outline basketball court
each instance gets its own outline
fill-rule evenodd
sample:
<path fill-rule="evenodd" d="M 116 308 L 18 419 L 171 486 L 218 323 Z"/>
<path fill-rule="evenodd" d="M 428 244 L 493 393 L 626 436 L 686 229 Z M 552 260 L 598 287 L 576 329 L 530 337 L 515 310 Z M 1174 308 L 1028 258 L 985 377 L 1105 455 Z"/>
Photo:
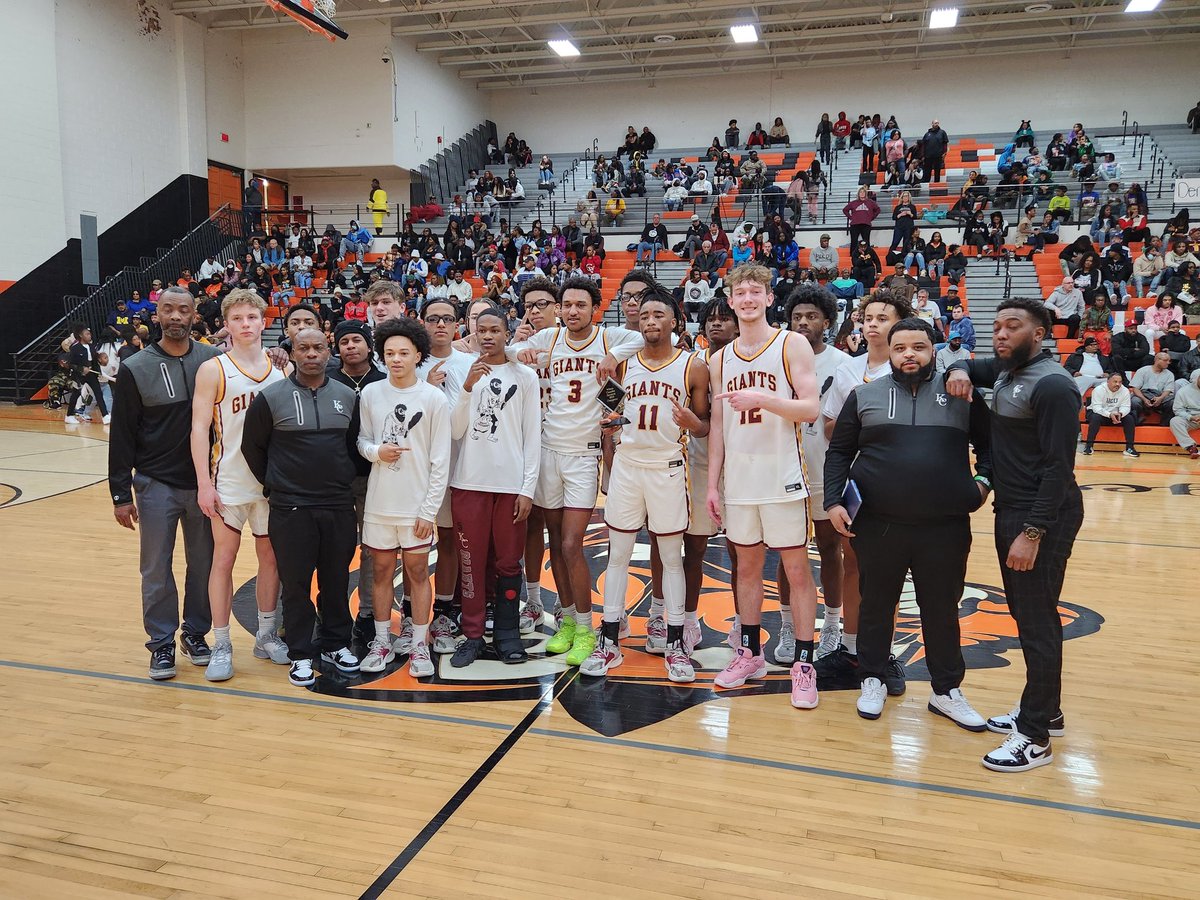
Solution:
<path fill-rule="evenodd" d="M 626 644 L 626 665 L 604 680 L 583 679 L 553 659 L 452 671 L 446 659 L 428 685 L 399 673 L 301 689 L 288 686 L 285 669 L 251 657 L 251 631 L 234 625 L 237 676 L 217 687 L 182 659 L 177 679 L 157 684 L 146 679 L 135 540 L 109 516 L 104 428 L 87 424 L 65 433 L 60 419 L 39 408 L 0 411 L 0 531 L 7 551 L 0 607 L 0 703 L 7 726 L 0 740 L 0 895 L 11 897 L 516 897 L 520 896 L 755 897 L 1198 896 L 1200 795 L 1195 726 L 1181 710 L 1200 670 L 1192 646 L 1198 623 L 1192 586 L 1200 479 L 1186 458 L 1148 453 L 1134 462 L 1108 451 L 1079 462 L 1088 513 L 1064 589 L 1066 737 L 1054 739 L 1056 764 L 1021 775 L 988 774 L 978 762 L 995 737 L 968 733 L 925 711 L 928 688 L 910 604 L 903 607 L 896 651 L 908 664 L 910 688 L 873 723 L 855 715 L 855 692 L 825 692 L 814 712 L 791 709 L 784 670 L 739 690 L 713 690 L 712 678 L 730 652 L 721 643 L 732 609 L 715 542 L 701 604 L 705 638 L 695 685 L 672 686 L 636 639 L 645 622 L 645 544 L 638 544 L 629 602 L 634 635 Z M 1011 708 L 1025 676 L 1001 590 L 988 513 L 980 512 L 962 609 L 968 696 L 985 715 Z M 589 531 L 592 572 L 603 575 L 603 530 Z M 249 554 L 234 575 L 244 597 L 254 568 Z M 767 627 L 778 621 L 773 581 L 767 580 Z"/>

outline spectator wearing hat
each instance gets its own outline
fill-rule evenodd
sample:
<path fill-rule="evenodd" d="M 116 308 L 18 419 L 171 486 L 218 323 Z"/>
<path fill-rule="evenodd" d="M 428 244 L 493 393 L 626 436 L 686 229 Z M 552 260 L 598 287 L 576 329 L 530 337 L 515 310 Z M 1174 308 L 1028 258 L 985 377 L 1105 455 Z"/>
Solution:
<path fill-rule="evenodd" d="M 964 347 L 962 341 L 962 334 L 957 330 L 952 328 L 947 337 L 947 343 L 938 350 L 935 357 L 935 368 L 937 372 L 945 372 L 953 363 L 963 359 L 971 359 L 971 351 Z"/>
<path fill-rule="evenodd" d="M 206 259 L 200 266 L 198 276 L 201 281 L 205 281 L 209 280 L 215 275 L 221 275 L 223 271 L 221 264 L 217 262 L 214 255 L 210 255 Z"/>
<path fill-rule="evenodd" d="M 403 280 L 405 285 L 416 285 L 423 290 L 429 274 L 429 265 L 421 256 L 418 250 L 413 249 L 410 253 L 409 262 L 405 265 Z"/>
<path fill-rule="evenodd" d="M 1070 338 L 1076 337 L 1086 306 L 1084 296 L 1072 277 L 1064 277 L 1060 285 L 1054 289 L 1044 302 L 1056 324 L 1065 324 L 1068 330 L 1066 335 Z"/>
<path fill-rule="evenodd" d="M 1091 455 L 1100 427 L 1107 425 L 1122 425 L 1126 446 L 1123 456 L 1134 459 L 1140 455 L 1135 446 L 1136 416 L 1131 410 L 1132 399 L 1131 390 L 1123 385 L 1123 375 L 1114 371 L 1094 387 L 1087 413 L 1087 437 L 1081 452 L 1085 455 Z"/>
<path fill-rule="evenodd" d="M 821 280 L 831 280 L 837 278 L 839 265 L 839 255 L 837 249 L 830 246 L 831 237 L 827 232 L 820 236 L 818 247 L 813 249 L 810 254 L 809 267 L 814 276 Z"/>
<path fill-rule="evenodd" d="M 1121 374 L 1116 368 L 1111 358 L 1102 352 L 1096 336 L 1089 336 L 1084 339 L 1082 346 L 1068 356 L 1063 367 L 1075 378 L 1081 397 L 1086 397 L 1089 391 L 1106 381 L 1111 374 Z"/>
<path fill-rule="evenodd" d="M 699 215 L 693 214 L 690 220 L 689 227 L 685 233 L 684 240 L 680 249 L 680 257 L 686 259 L 691 259 L 700 248 L 702 242 L 709 238 L 709 229 L 702 223 Z"/>
<path fill-rule="evenodd" d="M 1153 358 L 1149 344 L 1145 336 L 1138 332 L 1136 321 L 1131 316 L 1125 320 L 1123 330 L 1111 338 L 1111 354 L 1114 367 L 1120 372 L 1135 372 L 1151 364 Z M 1104 341 L 1097 335 L 1102 351 L 1104 348 Z"/>
<path fill-rule="evenodd" d="M 344 320 L 367 323 L 368 303 L 362 299 L 357 290 L 349 292 L 349 299 L 345 300 L 343 311 Z M 334 292 L 335 296 L 342 297 L 342 289 L 335 288 Z"/>
<path fill-rule="evenodd" d="M 355 220 L 351 220 L 349 230 L 345 237 L 340 242 L 338 259 L 339 263 L 344 260 L 347 253 L 355 253 L 361 262 L 371 245 L 372 239 L 370 233 Z"/>

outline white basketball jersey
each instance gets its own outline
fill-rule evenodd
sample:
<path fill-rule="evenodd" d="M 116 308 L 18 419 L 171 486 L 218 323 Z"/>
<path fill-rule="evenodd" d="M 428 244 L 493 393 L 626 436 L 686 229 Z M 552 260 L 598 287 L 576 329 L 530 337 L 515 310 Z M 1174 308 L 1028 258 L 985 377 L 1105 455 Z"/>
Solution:
<path fill-rule="evenodd" d="M 669 360 L 655 365 L 645 360 L 641 352 L 624 363 L 623 387 L 626 391 L 623 414 L 630 422 L 622 431 L 618 452 L 624 461 L 643 466 L 659 466 L 684 458 L 688 434 L 674 422 L 672 400 L 685 407 L 689 398 L 689 374 L 692 363 L 692 356 L 677 348 Z"/>
<path fill-rule="evenodd" d="M 763 409 L 736 411 L 724 400 L 723 416 L 725 504 L 730 505 L 757 505 L 792 501 L 808 497 L 800 435 L 798 425 Z M 738 339 L 721 349 L 721 384 L 712 388 L 714 394 L 750 389 L 762 391 L 787 399 L 795 398 L 783 351 L 788 340 L 805 340 L 800 335 L 777 331 L 757 353 L 747 358 L 738 353 Z"/>
<path fill-rule="evenodd" d="M 825 432 L 823 418 L 819 415 L 815 422 L 802 424 L 802 442 L 806 465 L 814 481 L 823 478 L 823 468 L 828 442 Z M 835 382 L 838 369 L 850 358 L 846 353 L 832 346 L 826 346 L 822 352 L 814 355 L 818 392 L 820 398 L 824 398 Z"/>
<path fill-rule="evenodd" d="M 601 448 L 601 434 L 600 421 L 604 411 L 598 403 L 599 386 L 596 375 L 599 364 L 608 353 L 606 329 L 602 326 L 595 326 L 589 339 L 580 345 L 572 345 L 565 328 L 558 328 L 550 339 L 549 358 L 550 399 L 544 418 L 543 447 L 568 455 L 599 455 Z"/>
<path fill-rule="evenodd" d="M 211 465 L 217 491 L 222 503 L 228 505 L 238 505 L 264 499 L 263 487 L 251 472 L 241 453 L 241 443 L 246 412 L 256 395 L 268 385 L 284 379 L 283 373 L 274 367 L 264 350 L 261 365 L 257 371 L 245 372 L 228 354 L 216 357 L 221 369 L 221 379 L 213 411 Z"/>
<path fill-rule="evenodd" d="M 689 435 L 688 452 L 688 460 L 689 466 L 692 470 L 708 468 L 708 437 L 698 438 L 693 435 Z M 712 352 L 711 348 L 693 351 L 692 357 L 708 364 L 711 358 Z"/>

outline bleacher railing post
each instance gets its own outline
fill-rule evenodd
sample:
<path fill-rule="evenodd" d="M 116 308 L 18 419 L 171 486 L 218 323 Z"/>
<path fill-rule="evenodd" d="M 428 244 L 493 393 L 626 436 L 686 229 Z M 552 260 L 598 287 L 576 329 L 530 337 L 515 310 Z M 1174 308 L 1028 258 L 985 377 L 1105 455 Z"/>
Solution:
<path fill-rule="evenodd" d="M 1128 121 L 1128 111 L 1123 109 L 1122 113 L 1123 117 L 1122 124 L 1122 145 L 1124 146 L 1126 142 L 1127 127 Z"/>

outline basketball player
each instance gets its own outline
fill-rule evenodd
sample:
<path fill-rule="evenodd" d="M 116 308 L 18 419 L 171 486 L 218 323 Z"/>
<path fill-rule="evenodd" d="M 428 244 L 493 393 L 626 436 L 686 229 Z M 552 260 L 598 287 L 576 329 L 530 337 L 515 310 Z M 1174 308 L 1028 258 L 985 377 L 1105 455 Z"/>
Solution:
<path fill-rule="evenodd" d="M 363 540 L 371 549 L 375 588 L 373 611 L 376 634 L 359 669 L 368 672 L 381 672 L 395 657 L 389 626 L 394 598 L 393 577 L 399 552 L 411 599 L 414 625 L 408 672 L 414 677 L 428 677 L 435 671 L 427 642 L 433 602 L 428 573 L 428 557 L 437 517 L 448 483 L 451 434 L 448 405 L 443 392 L 419 378 L 417 369 L 430 353 L 430 338 L 422 324 L 404 317 L 386 321 L 375 329 L 375 348 L 389 370 L 388 379 L 365 386 L 360 397 L 360 430 L 357 444 L 360 454 L 374 464 L 368 483 Z"/>
<path fill-rule="evenodd" d="M 541 579 L 546 544 L 544 511 L 534 504 L 527 521 L 527 536 L 523 563 L 526 595 L 526 601 L 520 616 L 520 634 L 533 634 L 542 623 L 545 613 L 541 597 Z M 521 299 L 525 311 L 522 326 L 527 329 L 525 336 L 514 335 L 514 339 L 519 340 L 557 324 L 559 290 L 549 278 L 535 277 L 526 281 L 522 286 Z M 550 401 L 550 377 L 548 368 L 537 368 L 541 414 L 543 418 Z M 555 603 L 556 630 L 561 620 L 561 603 Z"/>
<path fill-rule="evenodd" d="M 276 613 L 280 581 L 268 532 L 269 506 L 260 483 L 251 472 L 241 452 L 242 429 L 250 403 L 261 389 L 285 377 L 273 366 L 262 345 L 265 303 L 253 290 L 234 289 L 223 300 L 221 313 L 231 340 L 230 351 L 206 362 L 197 370 L 190 443 L 192 460 L 197 475 L 199 508 L 211 519 L 215 549 L 209 577 L 209 593 L 215 644 L 204 676 L 211 681 L 226 681 L 234 675 L 230 622 L 233 595 L 232 572 L 240 546 L 243 528 L 248 524 L 254 538 L 258 564 L 256 583 L 258 623 L 253 655 L 280 665 L 289 665 L 288 649 L 277 633 Z"/>
<path fill-rule="evenodd" d="M 690 520 L 684 539 L 684 564 L 686 591 L 684 644 L 689 656 L 699 645 L 703 637 L 698 618 L 698 607 L 703 575 L 703 565 L 709 539 L 718 533 L 719 527 L 710 516 L 707 507 L 708 467 L 708 438 L 689 433 L 687 463 L 689 468 Z M 699 316 L 700 329 L 709 343 L 709 348 L 695 351 L 695 357 L 706 364 L 737 336 L 737 321 L 725 298 L 714 297 L 702 309 Z M 731 584 L 736 591 L 737 550 L 726 540 L 726 546 L 731 564 Z"/>
<path fill-rule="evenodd" d="M 808 496 L 798 423 L 816 420 L 819 410 L 812 348 L 801 336 L 777 330 L 767 323 L 766 312 L 773 300 L 770 271 L 759 264 L 737 266 L 725 280 L 739 324 L 739 336 L 712 359 L 714 391 L 709 443 L 710 461 L 707 505 L 711 518 L 725 525 L 729 541 L 738 548 L 738 602 L 742 625 L 741 644 L 729 665 L 713 679 L 719 687 L 734 688 L 767 673 L 760 635 L 764 555 L 768 546 L 779 553 L 791 590 L 793 626 L 798 637 L 792 669 L 791 704 L 797 708 L 814 708 L 818 703 L 814 658 L 815 586 L 806 554 L 809 537 Z M 724 511 L 722 515 L 720 485 L 724 477 Z"/>
<path fill-rule="evenodd" d="M 387 321 L 404 317 L 406 308 L 404 291 L 398 283 L 388 280 L 379 280 L 369 286 L 364 293 L 363 299 L 368 303 L 368 324 L 375 327 Z M 376 364 L 386 370 L 383 360 L 377 359 Z"/>
<path fill-rule="evenodd" d="M 599 485 L 598 458 L 601 451 L 601 408 L 597 401 L 601 384 L 615 373 L 618 364 L 643 348 L 640 334 L 593 324 L 601 300 L 599 287 L 586 277 L 569 278 L 562 287 L 560 306 L 565 327 L 543 330 L 507 349 L 525 364 L 549 367 L 551 383 L 551 399 L 544 418 L 541 461 L 535 503 L 545 510 L 552 569 L 564 612 L 561 626 L 545 645 L 547 654 L 567 653 L 567 665 L 580 665 L 595 648 L 595 635 L 592 630 L 591 576 L 583 552 L 583 538 L 595 506 Z"/>
<path fill-rule="evenodd" d="M 822 420 L 817 420 L 802 427 L 802 442 L 809 479 L 810 512 L 813 522 L 816 543 L 821 562 L 821 579 L 824 596 L 825 613 L 817 651 L 817 658 L 835 651 L 840 642 L 841 595 L 843 578 L 841 537 L 834 528 L 823 506 L 823 465 L 828 441 Z M 836 301 L 830 292 L 815 283 L 798 285 L 790 294 L 787 309 L 789 330 L 806 338 L 813 349 L 819 396 L 823 396 L 832 386 L 838 367 L 850 358 L 847 354 L 826 343 L 824 337 L 836 318 Z M 790 616 L 783 613 L 779 637 L 773 653 L 777 664 L 788 665 L 794 657 L 795 636 Z M 782 612 L 790 603 L 786 574 L 780 564 L 777 574 Z"/>
<path fill-rule="evenodd" d="M 422 317 L 431 341 L 430 354 L 418 369 L 418 376 L 444 392 L 450 409 L 455 407 L 475 357 L 452 347 L 457 330 L 458 314 L 456 306 L 450 299 L 432 299 L 422 308 Z M 434 575 L 434 618 L 429 630 L 430 646 L 434 653 L 454 653 L 459 634 L 453 606 L 459 571 L 458 546 L 451 510 L 451 493 L 446 491 L 437 519 L 437 565 Z M 454 468 L 459 442 L 452 441 L 450 472 Z M 400 638 L 404 638 L 403 624 Z"/>
<path fill-rule="evenodd" d="M 629 575 L 628 568 L 637 534 L 645 524 L 658 547 L 663 569 L 662 580 L 666 611 L 665 662 L 669 681 L 684 683 L 695 681 L 695 671 L 683 641 L 686 590 L 682 556 L 683 538 L 690 518 L 685 446 L 690 433 L 703 438 L 708 430 L 708 373 L 703 361 L 672 345 L 673 330 L 681 316 L 669 291 L 653 284 L 642 293 L 640 325 L 646 348 L 622 365 L 621 382 L 626 391 L 623 416 L 629 423 L 616 450 L 604 516 L 610 535 L 608 567 L 605 580 L 602 634 L 592 654 L 581 664 L 580 673 L 597 677 L 622 664 L 619 633 Z"/>
<path fill-rule="evenodd" d="M 901 295 L 886 288 L 878 288 L 860 302 L 867 353 L 847 360 L 836 371 L 833 384 L 823 394 L 821 412 L 827 442 L 846 399 L 856 386 L 891 374 L 890 352 L 887 337 L 892 326 L 913 315 L 910 304 Z M 842 539 L 843 565 L 842 597 L 843 631 L 840 645 L 832 652 L 818 659 L 818 677 L 832 687 L 851 689 L 861 684 L 857 660 L 857 642 L 860 602 L 858 558 L 850 542 Z M 889 696 L 904 695 L 906 684 L 903 666 L 892 656 L 888 661 L 884 681 Z"/>
<path fill-rule="evenodd" d="M 493 647 L 501 660 L 512 664 L 528 659 L 519 632 L 521 567 L 526 535 L 526 522 L 532 506 L 540 461 L 541 415 L 538 380 L 534 371 L 506 357 L 507 322 L 499 309 L 487 309 L 478 315 L 475 333 L 482 353 L 472 365 L 452 413 L 452 433 L 460 444 L 451 483 L 454 528 L 461 543 L 459 557 L 464 640 L 455 651 L 450 664 L 459 668 L 470 665 L 483 653 L 487 595 L 495 596 Z M 486 583 L 491 580 L 492 558 L 496 575 L 495 585 Z"/>

